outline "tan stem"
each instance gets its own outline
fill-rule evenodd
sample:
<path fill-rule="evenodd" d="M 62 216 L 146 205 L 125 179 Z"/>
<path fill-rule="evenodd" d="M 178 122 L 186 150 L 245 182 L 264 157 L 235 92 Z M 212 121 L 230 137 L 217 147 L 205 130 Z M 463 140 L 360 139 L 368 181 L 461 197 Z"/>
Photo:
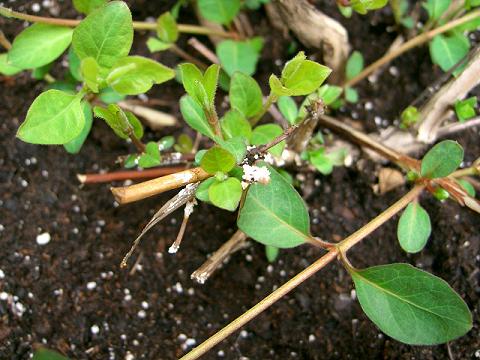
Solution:
<path fill-rule="evenodd" d="M 110 189 L 118 203 L 124 204 L 140 200 L 171 190 L 179 188 L 188 184 L 204 180 L 207 178 L 212 176 L 199 167 L 178 172 L 174 174 L 168 175 L 130 186 L 122 187 L 114 187 Z"/>
<path fill-rule="evenodd" d="M 386 53 L 385 55 L 367 67 L 355 77 L 344 83 L 343 87 L 352 87 L 362 80 L 367 77 L 378 68 L 388 63 L 399 56 L 408 51 L 431 40 L 436 36 L 474 19 L 480 16 L 480 11 L 476 10 L 462 17 L 430 31 L 419 35 L 406 42 L 394 51 Z"/>

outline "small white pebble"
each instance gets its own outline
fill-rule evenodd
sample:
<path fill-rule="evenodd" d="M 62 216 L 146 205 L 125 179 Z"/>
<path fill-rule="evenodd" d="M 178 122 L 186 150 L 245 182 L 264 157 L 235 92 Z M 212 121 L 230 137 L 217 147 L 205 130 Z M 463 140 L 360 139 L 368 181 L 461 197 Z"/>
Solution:
<path fill-rule="evenodd" d="M 177 338 L 180 342 L 185 342 L 183 341 L 187 340 L 187 336 L 185 334 L 181 333 L 182 334 L 179 334 Z"/>
<path fill-rule="evenodd" d="M 133 354 L 129 351 L 128 350 L 125 356 L 125 360 L 134 360 L 135 358 Z"/>
<path fill-rule="evenodd" d="M 192 338 L 188 338 L 187 340 L 186 338 L 185 345 L 189 347 L 191 346 L 194 346 L 196 344 L 196 340 Z"/>
<path fill-rule="evenodd" d="M 97 335 L 100 331 L 100 329 L 98 325 L 95 325 L 91 326 L 90 330 L 93 335 Z"/>
<path fill-rule="evenodd" d="M 9 294 L 5 292 L 1 292 L 0 295 L 0 300 L 5 301 L 8 299 L 9 295 Z"/>
<path fill-rule="evenodd" d="M 0 271 L 0 279 L 4 279 L 5 278 L 5 274 L 3 270 L 1 268 Z"/>
<path fill-rule="evenodd" d="M 28 182 L 26 180 L 22 179 L 21 182 L 21 186 L 23 187 L 27 187 L 28 186 Z"/>
<path fill-rule="evenodd" d="M 245 256 L 246 261 L 251 262 L 253 259 L 252 255 L 248 254 Z"/>
<path fill-rule="evenodd" d="M 224 357 L 225 356 L 225 352 L 223 350 L 219 350 L 217 353 L 217 356 L 220 357 Z"/>
<path fill-rule="evenodd" d="M 175 291 L 180 294 L 183 293 L 183 288 L 181 283 L 177 282 L 174 286 Z"/>
<path fill-rule="evenodd" d="M 246 330 L 242 330 L 240 333 L 240 337 L 245 338 L 249 337 L 248 336 L 248 332 Z"/>
<path fill-rule="evenodd" d="M 274 269 L 272 265 L 268 265 L 267 267 L 267 271 L 268 273 L 272 273 Z"/>
<path fill-rule="evenodd" d="M 139 312 L 138 310 L 137 316 L 142 319 L 146 318 L 147 313 L 146 312 L 145 310 L 140 310 Z"/>
<path fill-rule="evenodd" d="M 92 282 L 88 282 L 86 286 L 88 290 L 93 290 L 95 289 L 97 285 L 95 281 L 90 281 Z"/>
<path fill-rule="evenodd" d="M 37 235 L 36 240 L 37 244 L 42 246 L 47 244 L 50 242 L 51 238 L 50 234 L 48 232 L 44 232 L 44 233 Z"/>
<path fill-rule="evenodd" d="M 315 341 L 316 339 L 315 335 L 311 334 L 310 334 L 308 338 L 308 341 L 311 343 Z"/>
<path fill-rule="evenodd" d="M 31 7 L 32 11 L 34 12 L 38 12 L 42 9 L 41 8 L 40 4 L 37 3 L 33 3 Z"/>
<path fill-rule="evenodd" d="M 141 305 L 143 309 L 148 309 L 149 307 L 149 306 L 148 302 L 144 301 L 142 301 Z"/>

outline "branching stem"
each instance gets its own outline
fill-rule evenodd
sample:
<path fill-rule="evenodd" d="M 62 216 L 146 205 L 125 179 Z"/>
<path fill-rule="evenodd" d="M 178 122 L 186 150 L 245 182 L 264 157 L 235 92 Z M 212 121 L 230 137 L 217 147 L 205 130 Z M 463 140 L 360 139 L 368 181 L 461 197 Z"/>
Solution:
<path fill-rule="evenodd" d="M 253 126 L 257 124 L 262 118 L 272 105 L 278 100 L 277 96 L 270 93 L 266 100 L 266 101 L 260 113 L 258 114 L 250 120 L 251 125 Z"/>

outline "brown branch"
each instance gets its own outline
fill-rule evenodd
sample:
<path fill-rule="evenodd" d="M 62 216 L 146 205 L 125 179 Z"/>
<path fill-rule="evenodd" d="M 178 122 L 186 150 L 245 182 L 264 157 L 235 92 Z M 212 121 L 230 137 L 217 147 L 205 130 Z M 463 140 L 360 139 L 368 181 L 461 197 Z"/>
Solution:
<path fill-rule="evenodd" d="M 152 169 L 142 170 L 120 171 L 105 173 L 77 174 L 77 178 L 82 184 L 99 183 L 104 183 L 108 182 L 129 180 L 140 179 L 150 179 L 175 173 L 185 168 L 182 164 L 181 166 L 167 167 L 161 167 Z"/>
<path fill-rule="evenodd" d="M 179 47 L 175 44 L 171 44 L 173 45 L 168 49 L 170 50 L 177 55 L 182 58 L 198 66 L 200 69 L 205 70 L 208 68 L 208 65 L 194 57 Z"/>
<path fill-rule="evenodd" d="M 190 45 L 202 55 L 211 62 L 215 64 L 220 64 L 220 62 L 218 58 L 214 52 L 213 52 L 196 38 L 194 37 L 193 37 L 188 40 L 188 44 Z"/>

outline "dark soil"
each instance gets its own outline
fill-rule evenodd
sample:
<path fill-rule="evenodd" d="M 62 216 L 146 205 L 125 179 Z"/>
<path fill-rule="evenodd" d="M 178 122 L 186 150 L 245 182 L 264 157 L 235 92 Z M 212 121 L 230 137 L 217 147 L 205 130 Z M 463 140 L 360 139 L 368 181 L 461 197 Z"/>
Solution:
<path fill-rule="evenodd" d="M 182 214 L 178 212 L 156 227 L 143 241 L 136 270 L 120 270 L 119 264 L 135 236 L 150 217 L 172 194 L 121 207 L 116 207 L 107 185 L 78 186 L 75 174 L 115 169 L 114 159 L 130 150 L 98 120 L 80 155 L 73 157 L 59 147 L 34 146 L 18 141 L 14 135 L 30 104 L 44 86 L 26 73 L 13 79 L 2 79 L 0 97 L 0 225 L 2 252 L 0 261 L 0 291 L 8 300 L 0 300 L 0 359 L 29 359 L 34 345 L 40 343 L 76 359 L 134 359 L 127 354 L 144 359 L 174 359 L 185 353 L 194 340 L 198 344 L 307 266 L 321 255 L 320 251 L 306 246 L 282 252 L 274 264 L 268 265 L 261 245 L 255 244 L 237 254 L 203 286 L 190 281 L 190 274 L 234 232 L 236 216 L 202 204 L 193 214 L 180 252 L 174 257 L 165 252 L 176 236 Z M 331 264 L 255 320 L 205 355 L 207 359 L 449 359 L 447 346 L 415 347 L 401 344 L 385 336 L 366 318 L 354 296 L 352 281 L 341 265 Z M 472 359 L 480 356 L 480 338 L 478 317 L 480 290 L 480 223 L 477 215 L 450 202 L 440 203 L 427 197 L 421 200 L 432 217 L 433 234 L 425 250 L 416 255 L 405 256 L 396 242 L 396 219 L 389 222 L 351 252 L 351 261 L 359 267 L 396 262 L 408 262 L 442 277 L 460 293 L 474 314 L 474 329 L 449 345 L 453 359 Z M 307 199 L 310 206 L 313 234 L 337 241 L 363 225 L 402 195 L 406 187 L 380 197 L 372 194 L 375 164 L 367 162 L 363 170 L 339 168 L 329 177 L 318 176 L 314 191 Z M 343 112 L 363 120 L 368 131 L 389 123 L 440 74 L 430 63 L 427 49 L 423 47 L 401 57 L 392 64 L 398 72 L 387 67 L 375 83 L 364 81 L 359 88 L 361 101 Z M 341 19 L 351 34 L 353 46 L 364 54 L 367 64 L 382 55 L 396 35 L 385 30 L 393 23 L 391 14 L 385 10 L 363 18 Z M 165 2 L 131 1 L 134 18 L 141 19 L 159 14 L 170 6 Z M 470 129 L 457 138 L 466 148 L 466 160 L 471 161 L 480 154 L 479 132 Z M 277 57 L 269 52 L 278 41 L 270 35 L 264 53 L 264 64 L 259 67 L 260 79 L 279 69 L 272 61 Z M 182 92 L 178 84 L 171 82 L 152 90 L 150 97 L 175 101 Z M 21 30 L 21 22 L 0 20 L 0 26 L 10 40 Z M 144 54 L 146 35 L 136 36 L 135 52 Z M 52 240 L 45 246 L 37 245 L 36 236 L 44 232 L 51 234 Z M 154 56 L 172 66 L 178 59 L 168 53 Z M 258 29 L 268 30 L 267 19 L 256 16 Z M 75 13 L 62 3 L 62 17 L 74 17 Z M 192 15 L 185 11 L 182 22 L 193 22 Z M 335 17 L 341 18 L 329 5 L 326 10 Z M 365 102 L 373 103 L 373 110 L 365 111 Z M 153 138 L 172 132 L 147 134 Z M 65 71 L 60 67 L 54 70 L 55 74 Z M 20 1 L 10 4 L 20 9 Z M 387 121 L 381 125 L 376 116 Z M 179 114 L 176 103 L 172 112 Z M 179 126 L 172 133 L 182 133 Z M 31 1 L 24 8 L 30 11 Z"/>

